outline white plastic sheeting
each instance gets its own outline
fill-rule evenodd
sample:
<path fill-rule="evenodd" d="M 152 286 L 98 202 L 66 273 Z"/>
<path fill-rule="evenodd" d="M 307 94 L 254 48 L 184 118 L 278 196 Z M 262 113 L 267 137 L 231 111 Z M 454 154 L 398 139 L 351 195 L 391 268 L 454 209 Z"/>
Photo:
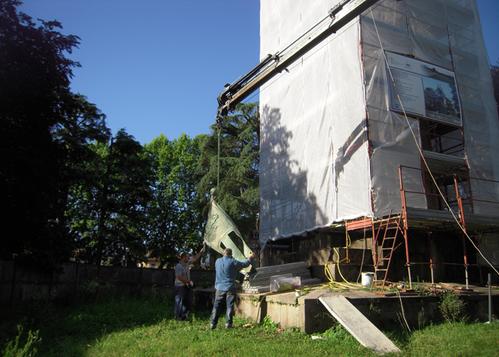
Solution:
<path fill-rule="evenodd" d="M 415 141 L 403 116 L 393 101 L 393 95 L 383 54 L 369 10 L 364 15 L 326 40 L 260 89 L 261 128 L 260 201 L 260 239 L 263 246 L 268 240 L 296 235 L 343 220 L 365 216 L 380 216 L 400 212 L 400 202 L 398 167 L 402 165 L 415 167 L 404 171 L 404 182 L 407 190 L 423 192 L 421 162 Z M 465 149 L 472 176 L 490 180 L 499 180 L 499 123 L 492 92 L 491 80 L 475 0 L 383 0 L 374 6 L 373 11 L 385 52 L 389 56 L 402 56 L 429 64 L 437 71 L 455 79 L 459 96 L 459 115 L 452 125 L 464 125 Z M 279 51 L 322 19 L 337 1 L 325 0 L 261 0 L 261 58 Z M 472 193 L 475 198 L 487 197 L 499 201 L 498 183 L 472 180 Z M 499 213 L 499 205 L 474 202 L 475 213 Z M 412 194 L 407 197 L 409 207 L 427 208 L 425 195 Z M 419 119 L 415 116 L 408 119 L 419 143 Z"/>
<path fill-rule="evenodd" d="M 341 219 L 357 217 L 361 215 L 371 215 L 369 160 L 366 127 L 366 120 L 360 51 L 360 26 L 357 20 L 319 45 L 260 90 L 261 122 L 261 144 L 260 183 L 261 197 L 260 218 L 260 238 L 263 244 L 268 240 L 302 233 L 319 227 L 323 227 Z M 325 16 L 335 1 L 314 1 L 312 6 L 310 2 L 291 0 L 261 0 L 261 57 L 277 52 L 303 33 Z"/>
<path fill-rule="evenodd" d="M 361 17 L 363 60 L 366 82 L 366 92 L 369 129 L 369 137 L 373 150 L 371 159 L 374 213 L 378 216 L 400 211 L 400 196 L 397 190 L 399 185 L 396 170 L 399 165 L 420 167 L 420 159 L 413 140 L 402 134 L 407 131 L 407 125 L 403 116 L 391 111 L 389 88 L 391 87 L 383 54 L 372 18 L 374 16 L 385 52 L 388 57 L 393 53 L 423 62 L 445 74 L 454 73 L 459 96 L 464 134 L 466 156 L 470 171 L 474 213 L 499 216 L 499 184 L 488 180 L 499 180 L 499 123 L 493 95 L 488 59 L 483 40 L 476 4 L 474 0 L 384 0 L 374 7 L 372 14 L 369 10 Z M 404 170 L 406 189 L 413 191 L 423 191 L 420 170 Z M 426 208 L 424 195 L 409 194 L 408 207 Z M 386 147 L 386 143 L 395 137 L 404 140 L 395 139 L 396 144 Z M 414 126 L 418 127 L 418 121 L 410 119 Z M 494 201 L 498 203 L 487 203 L 482 200 Z M 460 124 L 458 119 L 453 124 Z"/>

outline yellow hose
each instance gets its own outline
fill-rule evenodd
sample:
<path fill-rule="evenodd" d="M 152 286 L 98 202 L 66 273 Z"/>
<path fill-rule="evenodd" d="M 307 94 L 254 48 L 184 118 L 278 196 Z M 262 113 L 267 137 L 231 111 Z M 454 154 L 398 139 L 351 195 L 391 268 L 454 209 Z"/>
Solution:
<path fill-rule="evenodd" d="M 342 278 L 346 285 L 353 287 L 356 287 L 357 285 L 353 283 L 350 283 L 343 275 L 340 268 L 340 260 L 338 259 L 336 264 L 338 272 L 341 278 Z M 337 248 L 334 248 L 335 251 L 339 259 L 339 252 Z"/>
<path fill-rule="evenodd" d="M 340 276 L 344 282 L 340 282 L 336 281 L 335 280 L 327 264 L 324 265 L 324 271 L 325 275 L 329 282 L 328 284 L 331 288 L 337 286 L 344 289 L 350 289 L 348 288 L 358 287 L 358 285 L 353 283 L 350 283 L 343 275 L 340 268 L 340 263 L 341 261 L 339 252 L 337 248 L 333 248 L 333 250 L 337 257 L 336 262 L 332 262 L 337 266 L 337 270 Z"/>

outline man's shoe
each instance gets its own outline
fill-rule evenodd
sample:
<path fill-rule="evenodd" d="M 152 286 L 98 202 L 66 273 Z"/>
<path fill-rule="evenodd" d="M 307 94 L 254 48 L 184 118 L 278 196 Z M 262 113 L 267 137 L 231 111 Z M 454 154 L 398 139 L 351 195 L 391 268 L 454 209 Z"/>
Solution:
<path fill-rule="evenodd" d="M 216 327 L 216 325 L 212 324 L 210 324 L 210 330 L 214 330 Z"/>
<path fill-rule="evenodd" d="M 225 325 L 226 329 L 230 329 L 233 328 L 233 325 L 228 323 Z"/>

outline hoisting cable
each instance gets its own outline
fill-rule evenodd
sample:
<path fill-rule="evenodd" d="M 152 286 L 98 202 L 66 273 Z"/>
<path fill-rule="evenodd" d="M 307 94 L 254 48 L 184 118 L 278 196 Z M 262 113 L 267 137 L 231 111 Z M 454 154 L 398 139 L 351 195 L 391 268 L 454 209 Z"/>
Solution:
<path fill-rule="evenodd" d="M 222 118 L 221 116 L 217 116 L 216 122 L 217 138 L 217 186 L 216 184 L 217 191 L 219 190 L 220 178 L 220 169 L 221 143 L 221 136 Z"/>
<path fill-rule="evenodd" d="M 374 26 L 381 50 L 393 87 L 393 89 L 399 103 L 408 127 L 411 133 L 422 160 L 439 194 L 453 218 L 465 236 L 484 260 L 499 277 L 499 272 L 484 255 L 473 241 L 459 221 L 442 192 L 429 166 L 416 136 L 409 121 L 405 108 L 397 88 L 393 73 L 390 67 L 379 32 L 376 20 L 375 19 L 371 8 L 370 13 Z"/>

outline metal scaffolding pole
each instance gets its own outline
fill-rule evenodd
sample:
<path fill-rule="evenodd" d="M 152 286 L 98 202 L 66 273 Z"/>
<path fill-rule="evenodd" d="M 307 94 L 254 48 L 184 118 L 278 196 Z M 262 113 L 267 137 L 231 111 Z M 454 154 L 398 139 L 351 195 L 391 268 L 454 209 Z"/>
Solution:
<path fill-rule="evenodd" d="M 468 259 L 465 234 L 466 234 L 466 223 L 463 204 L 461 195 L 460 195 L 457 177 L 458 176 L 454 175 L 454 185 L 456 197 L 457 202 L 459 211 L 459 218 L 463 231 L 461 235 L 462 239 L 463 251 L 463 257 L 465 273 L 465 279 L 466 289 L 469 289 Z"/>
<path fill-rule="evenodd" d="M 403 177 L 402 166 L 399 166 L 399 180 L 400 184 L 401 206 L 401 211 L 403 227 L 403 231 L 405 247 L 406 263 L 407 272 L 408 276 L 409 288 L 412 289 L 412 284 L 411 269 L 409 249 L 408 242 L 408 228 L 407 207 L 407 203 L 404 185 Z"/>

